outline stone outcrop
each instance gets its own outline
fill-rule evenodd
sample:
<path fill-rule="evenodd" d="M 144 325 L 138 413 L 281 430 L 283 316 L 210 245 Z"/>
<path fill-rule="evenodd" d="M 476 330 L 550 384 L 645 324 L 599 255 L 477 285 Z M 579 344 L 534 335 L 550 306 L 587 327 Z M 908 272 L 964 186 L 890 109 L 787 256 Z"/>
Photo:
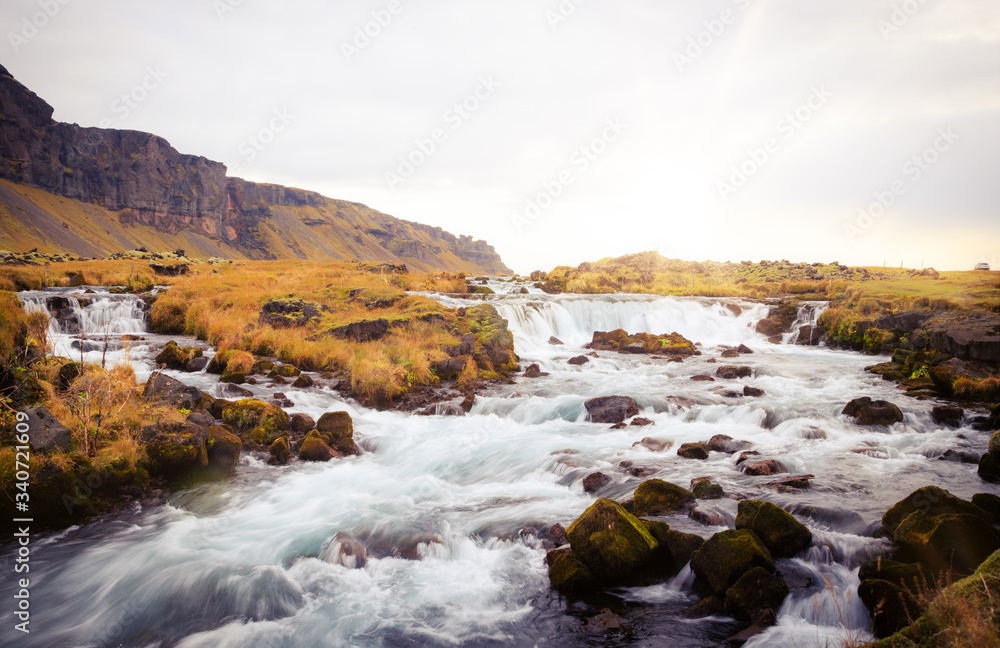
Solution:
<path fill-rule="evenodd" d="M 413 266 L 427 271 L 439 269 L 510 273 L 491 245 L 467 236 L 455 236 L 436 227 L 400 220 L 356 203 L 328 198 L 314 192 L 228 177 L 226 165 L 201 156 L 178 153 L 164 138 L 139 131 L 87 128 L 52 120 L 53 108 L 11 76 L 5 68 L 0 68 L 0 178 L 106 210 L 101 216 L 114 228 L 128 228 L 128 237 L 111 236 L 104 242 L 86 241 L 63 227 L 67 214 L 55 214 L 0 185 L 0 201 L 19 205 L 10 211 L 44 232 L 37 242 L 87 256 L 126 251 L 125 237 L 134 245 L 155 245 L 167 235 L 191 234 L 209 239 L 199 252 L 205 256 L 258 259 L 281 258 L 306 258 L 318 260 L 361 260 Z"/>

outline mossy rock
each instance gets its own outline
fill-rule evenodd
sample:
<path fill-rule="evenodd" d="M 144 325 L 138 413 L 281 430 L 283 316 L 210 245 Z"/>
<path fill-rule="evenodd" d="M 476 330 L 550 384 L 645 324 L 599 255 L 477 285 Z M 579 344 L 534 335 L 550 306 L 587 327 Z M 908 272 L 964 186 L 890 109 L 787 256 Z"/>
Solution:
<path fill-rule="evenodd" d="M 745 500 L 738 503 L 738 513 L 735 523 L 736 529 L 746 529 L 754 532 L 761 540 L 773 556 L 777 558 L 792 557 L 808 547 L 812 540 L 812 533 L 801 523 L 781 508 L 769 502 L 753 500 Z"/>
<path fill-rule="evenodd" d="M 693 493 L 677 485 L 658 479 L 651 479 L 642 483 L 636 490 L 634 496 L 634 511 L 637 516 L 651 516 L 666 515 L 686 509 L 696 501 Z"/>
<path fill-rule="evenodd" d="M 269 377 L 274 377 L 276 376 L 284 378 L 290 378 L 297 377 L 302 371 L 293 365 L 285 364 L 276 367 L 269 373 Z"/>
<path fill-rule="evenodd" d="M 996 459 L 1000 460 L 1000 429 L 992 434 L 989 445 L 988 450 L 989 454 L 993 455 Z"/>
<path fill-rule="evenodd" d="M 158 365 L 162 365 L 170 369 L 179 370 L 185 370 L 189 361 L 203 356 L 203 350 L 196 347 L 179 347 L 175 341 L 172 340 L 167 343 L 162 351 L 156 356 L 154 360 Z"/>
<path fill-rule="evenodd" d="M 316 423 L 316 430 L 319 436 L 331 447 L 341 454 L 355 454 L 357 450 L 353 438 L 353 422 L 349 414 L 343 411 L 324 413 Z"/>
<path fill-rule="evenodd" d="M 588 567 L 575 556 L 571 548 L 562 548 L 547 552 L 546 560 L 551 587 L 561 592 L 568 593 L 580 593 L 588 591 L 595 587 L 596 581 Z"/>
<path fill-rule="evenodd" d="M 57 384 L 63 390 L 68 389 L 72 382 L 83 373 L 84 367 L 81 363 L 75 362 L 68 362 L 60 367 L 57 376 Z"/>
<path fill-rule="evenodd" d="M 303 434 L 307 433 L 316 427 L 316 423 L 309 415 L 302 413 L 296 413 L 290 416 L 290 426 L 292 431 L 298 433 Z"/>
<path fill-rule="evenodd" d="M 474 335 L 476 351 L 475 358 L 480 369 L 484 371 L 514 371 L 517 367 L 517 356 L 514 350 L 514 338 L 508 327 L 508 323 L 491 304 L 482 304 L 465 310 L 463 326 L 468 332 Z"/>
<path fill-rule="evenodd" d="M 246 381 L 246 376 L 245 372 L 239 369 L 230 370 L 228 369 L 221 373 L 220 382 L 234 384 L 244 384 Z"/>
<path fill-rule="evenodd" d="M 222 406 L 221 419 L 226 423 L 233 426 L 242 440 L 245 446 L 254 447 L 260 444 L 269 444 L 289 430 L 289 418 L 286 412 L 277 406 L 255 399 L 245 399 Z"/>
<path fill-rule="evenodd" d="M 697 535 L 680 532 L 672 529 L 664 521 L 641 519 L 641 521 L 659 545 L 654 554 L 654 564 L 656 573 L 668 577 L 675 576 L 688 563 L 695 552 L 701 548 L 705 540 Z"/>
<path fill-rule="evenodd" d="M 150 462 L 150 472 L 155 476 L 161 477 L 169 481 L 176 481 L 187 478 L 208 466 L 208 456 L 206 444 L 207 428 L 183 423 L 181 424 L 161 424 L 147 428 L 143 433 L 146 452 Z"/>
<path fill-rule="evenodd" d="M 920 561 L 935 570 L 951 570 L 961 574 L 971 574 L 982 561 L 1000 548 L 1000 532 L 981 515 L 947 514 L 931 517 L 917 509 L 898 525 L 892 538 L 898 546 L 897 557 L 904 561 Z"/>
<path fill-rule="evenodd" d="M 275 366 L 274 362 L 264 359 L 257 359 L 254 364 L 253 369 L 254 374 L 261 373 L 266 374 L 273 370 Z"/>
<path fill-rule="evenodd" d="M 871 580 L 883 580 L 913 592 L 917 592 L 934 585 L 935 579 L 932 572 L 919 563 L 905 563 L 883 558 L 880 558 L 863 563 L 859 571 L 859 577 L 860 581 Z"/>
<path fill-rule="evenodd" d="M 680 446 L 677 451 L 677 455 L 684 458 L 698 460 L 707 460 L 710 453 L 710 449 L 708 443 L 699 443 L 685 443 Z"/>
<path fill-rule="evenodd" d="M 224 479 L 235 475 L 235 469 L 239 459 L 242 445 L 240 438 L 223 427 L 219 426 L 214 426 L 207 429 L 206 444 L 208 460 L 207 469 L 210 478 L 219 479 Z"/>
<path fill-rule="evenodd" d="M 780 574 L 770 572 L 761 567 L 754 567 L 739 578 L 734 585 L 725 592 L 725 604 L 727 613 L 738 620 L 749 621 L 760 611 L 769 609 L 777 612 L 790 590 Z"/>
<path fill-rule="evenodd" d="M 323 462 L 330 461 L 335 455 L 333 451 L 322 439 L 317 436 L 308 436 L 302 443 L 297 454 L 302 461 Z"/>
<path fill-rule="evenodd" d="M 273 465 L 283 465 L 287 464 L 291 454 L 290 444 L 287 436 L 282 436 L 276 440 L 270 445 L 269 450 L 270 456 L 269 463 Z"/>
<path fill-rule="evenodd" d="M 991 453 L 986 453 L 980 459 L 977 472 L 980 478 L 984 481 L 990 483 L 1000 483 L 1000 461 L 996 456 Z"/>
<path fill-rule="evenodd" d="M 608 499 L 599 499 L 567 528 L 566 535 L 575 555 L 604 586 L 624 585 L 635 582 L 649 563 L 659 544 L 638 518 L 630 514 L 618 503 Z"/>
<path fill-rule="evenodd" d="M 216 398 L 209 403 L 207 410 L 216 419 L 223 419 L 223 413 L 226 407 L 235 403 L 235 401 L 220 398 Z"/>
<path fill-rule="evenodd" d="M 696 584 L 702 589 L 721 596 L 745 574 L 757 566 L 770 573 L 775 571 L 775 563 L 768 549 L 752 531 L 744 530 L 729 530 L 717 533 L 707 540 L 703 546 L 692 556 L 691 565 L 696 577 Z"/>
<path fill-rule="evenodd" d="M 892 537 L 898 525 L 907 517 L 915 511 L 919 510 L 931 517 L 946 514 L 963 514 L 979 516 L 989 520 L 989 516 L 983 511 L 973 504 L 957 497 L 945 490 L 935 486 L 927 486 L 917 490 L 895 504 L 883 515 L 882 524 L 885 535 Z"/>
<path fill-rule="evenodd" d="M 992 517 L 995 524 L 1000 524 L 1000 496 L 988 493 L 980 493 L 972 496 L 972 503 L 977 506 Z"/>
<path fill-rule="evenodd" d="M 710 481 L 709 479 L 701 479 L 695 483 L 692 492 L 697 499 L 711 500 L 724 498 L 725 494 L 723 487 Z"/>
<path fill-rule="evenodd" d="M 918 602 L 911 592 L 904 588 L 887 580 L 873 579 L 868 579 L 861 582 L 858 589 L 858 596 L 872 615 L 872 632 L 878 638 L 885 638 L 908 626 L 911 619 L 917 619 L 921 613 L 921 608 Z"/>

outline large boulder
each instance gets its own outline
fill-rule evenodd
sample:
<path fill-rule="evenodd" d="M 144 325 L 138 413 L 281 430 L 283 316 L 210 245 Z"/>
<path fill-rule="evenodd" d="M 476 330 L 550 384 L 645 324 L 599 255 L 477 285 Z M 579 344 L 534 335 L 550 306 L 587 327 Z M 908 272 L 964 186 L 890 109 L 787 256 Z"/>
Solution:
<path fill-rule="evenodd" d="M 692 557 L 691 565 L 696 577 L 696 586 L 711 594 L 724 595 L 744 574 L 759 566 L 769 573 L 773 573 L 776 567 L 772 556 L 756 534 L 751 531 L 745 529 L 722 531 L 712 536 Z"/>
<path fill-rule="evenodd" d="M 620 504 L 608 499 L 599 499 L 569 526 L 566 533 L 574 555 L 584 564 L 602 585 L 613 586 L 634 583 L 641 579 L 643 572 L 659 545 L 640 520 L 626 511 Z"/>
<path fill-rule="evenodd" d="M 389 332 L 390 326 L 389 320 L 381 317 L 376 319 L 364 320 L 352 323 L 331 329 L 329 333 L 338 338 L 350 340 L 357 342 L 367 342 L 380 340 Z"/>
<path fill-rule="evenodd" d="M 904 519 L 896 528 L 893 538 L 898 547 L 897 557 L 904 561 L 919 561 L 936 570 L 950 570 L 962 574 L 972 573 L 988 556 L 1000 548 L 1000 532 L 980 515 L 954 514 L 931 517 L 918 510 Z"/>
<path fill-rule="evenodd" d="M 886 426 L 903 421 L 903 415 L 898 406 L 892 403 L 881 400 L 874 401 L 869 397 L 862 397 L 850 401 L 845 407 L 842 414 L 854 417 L 859 425 L 881 425 Z"/>
<path fill-rule="evenodd" d="M 29 435 L 31 446 L 35 451 L 46 454 L 55 452 L 68 450 L 72 439 L 71 430 L 65 426 L 58 420 L 44 407 L 37 407 L 24 410 L 28 418 L 25 422 L 28 426 L 30 431 Z"/>
<path fill-rule="evenodd" d="M 286 465 L 291 455 L 291 450 L 288 438 L 287 436 L 282 436 L 273 442 L 269 447 L 269 463 L 273 465 Z"/>
<path fill-rule="evenodd" d="M 684 443 L 678 448 L 677 453 L 678 456 L 683 458 L 699 460 L 707 460 L 709 456 L 710 450 L 709 445 L 705 443 Z"/>
<path fill-rule="evenodd" d="M 1000 482 L 1000 430 L 993 433 L 989 445 L 988 450 L 981 458 L 979 463 L 978 472 L 979 476 L 985 481 L 992 483 Z M 1000 411 L 1000 408 L 996 408 L 992 416 L 996 416 L 996 411 Z"/>
<path fill-rule="evenodd" d="M 188 386 L 175 379 L 160 372 L 154 372 L 146 382 L 143 392 L 143 398 L 150 402 L 167 403 L 176 407 L 191 410 L 210 408 L 212 399 L 196 387 Z"/>
<path fill-rule="evenodd" d="M 597 423 L 609 423 L 613 424 L 622 423 L 626 419 L 637 415 L 640 411 L 637 403 L 632 397 L 615 395 L 596 398 L 586 401 L 585 406 L 588 413 L 588 420 Z"/>
<path fill-rule="evenodd" d="M 319 437 L 323 439 L 325 443 L 342 455 L 358 454 L 357 448 L 353 438 L 353 422 L 349 414 L 343 411 L 324 413 L 316 424 L 316 430 Z"/>
<path fill-rule="evenodd" d="M 206 443 L 208 432 L 207 428 L 186 423 L 161 423 L 143 428 L 142 438 L 150 464 L 150 473 L 172 482 L 192 477 L 202 472 L 208 464 L 208 453 Z"/>
<path fill-rule="evenodd" d="M 185 371 L 189 362 L 195 359 L 203 357 L 203 350 L 196 347 L 180 347 L 175 341 L 171 340 L 166 344 L 164 348 L 154 359 L 157 364 L 170 369 Z"/>
<path fill-rule="evenodd" d="M 716 372 L 717 377 L 724 379 L 732 380 L 744 378 L 751 376 L 753 372 L 752 368 L 748 366 L 742 366 L 726 365 L 718 368 Z"/>
<path fill-rule="evenodd" d="M 654 554 L 650 572 L 662 578 L 668 578 L 677 574 L 690 561 L 692 557 L 703 545 L 705 540 L 697 535 L 680 532 L 672 529 L 664 522 L 656 520 L 640 519 L 649 532 L 657 541 L 659 545 Z"/>
<path fill-rule="evenodd" d="M 737 517 L 735 523 L 736 529 L 746 529 L 754 532 L 761 540 L 775 558 L 791 557 L 810 546 L 813 534 L 801 523 L 783 509 L 769 502 L 754 500 L 739 501 Z"/>
<path fill-rule="evenodd" d="M 469 332 L 475 336 L 476 351 L 474 358 L 478 367 L 484 371 L 508 372 L 517 369 L 518 358 L 514 350 L 514 338 L 508 327 L 508 323 L 491 304 L 482 304 L 465 310 L 464 319 Z"/>
<path fill-rule="evenodd" d="M 242 444 L 240 438 L 222 426 L 213 426 L 208 429 L 206 436 L 207 460 L 207 467 L 208 477 L 216 479 L 224 479 L 235 475 L 236 467 L 240 455 Z"/>
<path fill-rule="evenodd" d="M 633 510 L 637 516 L 654 516 L 665 515 L 686 509 L 695 504 L 695 497 L 693 493 L 677 485 L 658 479 L 651 479 L 642 483 L 636 490 L 633 497 Z"/>
<path fill-rule="evenodd" d="M 936 486 L 926 486 L 915 491 L 894 505 L 883 515 L 882 522 L 883 530 L 886 536 L 892 537 L 900 523 L 911 514 L 918 510 L 930 517 L 959 514 L 977 516 L 990 521 L 989 515 L 984 511 L 972 503 L 961 499 L 953 495 L 949 492 Z"/>
<path fill-rule="evenodd" d="M 776 612 L 789 592 L 788 586 L 779 574 L 773 573 L 758 565 L 742 575 L 725 593 L 725 605 L 727 613 L 731 616 L 742 621 L 751 621 L 761 610 L 772 610 Z"/>
<path fill-rule="evenodd" d="M 577 558 L 572 549 L 568 547 L 560 548 L 548 552 L 546 559 L 551 586 L 556 590 L 567 593 L 583 592 L 592 589 L 596 583 L 596 579 L 585 564 Z"/>
<path fill-rule="evenodd" d="M 253 449 L 262 444 L 268 445 L 288 431 L 290 426 L 288 414 L 277 406 L 255 399 L 244 399 L 223 405 L 220 419 L 234 428 L 246 447 Z"/>
<path fill-rule="evenodd" d="M 335 455 L 333 449 L 321 438 L 317 436 L 308 436 L 302 443 L 297 454 L 302 461 L 323 462 L 330 461 Z M 309 434 L 316 434 L 314 432 Z"/>
<path fill-rule="evenodd" d="M 307 325 L 311 320 L 320 318 L 322 310 L 328 310 L 324 306 L 299 299 L 273 299 L 264 304 L 258 317 L 259 326 L 269 325 L 275 328 L 286 328 L 301 327 Z"/>

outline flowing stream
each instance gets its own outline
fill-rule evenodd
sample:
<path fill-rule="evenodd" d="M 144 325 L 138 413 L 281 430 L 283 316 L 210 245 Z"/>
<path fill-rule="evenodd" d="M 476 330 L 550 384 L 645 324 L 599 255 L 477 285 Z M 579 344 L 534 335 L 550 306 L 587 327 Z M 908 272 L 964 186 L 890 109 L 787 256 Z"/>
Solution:
<path fill-rule="evenodd" d="M 266 399 L 279 389 L 295 404 L 287 410 L 318 417 L 326 411 L 349 411 L 363 455 L 326 463 L 269 467 L 261 457 L 244 453 L 234 479 L 178 491 L 78 527 L 32 538 L 32 634 L 15 637 L 4 627 L 2 645 L 47 648 L 274 648 L 348 646 L 718 646 L 741 626 L 728 618 L 689 619 L 682 611 L 696 601 L 689 567 L 664 585 L 612 590 L 597 600 L 569 601 L 549 589 L 540 529 L 557 522 L 567 526 L 596 499 L 583 491 L 582 478 L 599 469 L 614 478 L 600 496 L 626 498 L 644 478 L 657 477 L 689 488 L 691 478 L 711 475 L 729 497 L 699 504 L 700 522 L 683 514 L 664 517 L 673 528 L 707 537 L 733 524 L 738 498 L 768 499 L 795 513 L 815 534 L 812 548 L 778 565 L 792 588 L 773 627 L 747 646 L 839 646 L 844 638 L 866 638 L 870 618 L 857 597 L 858 566 L 888 546 L 875 536 L 883 511 L 916 488 L 935 483 L 961 497 L 1000 489 L 980 482 L 975 465 L 945 459 L 946 450 L 982 453 L 989 437 L 966 426 L 955 430 L 936 424 L 929 415 L 934 402 L 912 400 L 863 369 L 881 359 L 822 348 L 769 343 L 752 328 L 768 309 L 756 303 L 714 299 L 514 294 L 507 283 L 492 281 L 499 294 L 489 299 L 509 322 L 523 367 L 535 361 L 547 375 L 491 389 L 464 418 L 370 411 L 328 389 L 245 386 Z M 28 311 L 71 310 L 49 332 L 58 353 L 92 362 L 132 362 L 141 381 L 154 369 L 152 357 L 169 338 L 149 334 L 135 297 L 70 293 L 63 290 L 21 294 Z M 739 471 L 733 455 L 714 453 L 705 462 L 679 458 L 675 449 L 683 442 L 707 440 L 717 433 L 749 441 L 765 456 L 779 458 L 793 474 L 815 474 L 811 490 L 783 492 Z M 602 352 L 581 367 L 566 361 L 583 354 L 594 330 L 677 332 L 701 344 L 702 355 L 677 363 L 661 358 Z M 654 425 L 616 430 L 586 421 L 585 400 L 610 393 L 633 396 Z M 892 400 L 903 409 L 905 420 L 889 429 L 861 427 L 839 414 L 846 402 L 861 395 Z M 693 382 L 690 378 L 729 363 L 750 365 L 754 375 L 741 381 Z M 628 632 L 605 632 L 589 621 L 605 607 L 620 616 Z M 222 389 L 212 374 L 167 372 L 218 396 Z M 724 346 L 749 346 L 755 353 L 713 364 Z M 367 546 L 367 559 L 353 558 L 341 534 L 350 534 Z M 673 448 L 657 453 L 635 443 L 646 436 L 670 441 Z M 765 390 L 766 396 L 751 399 L 726 394 L 747 385 Z M 822 305 L 810 305 L 799 323 L 813 321 Z M 7 611 L 15 583 L 0 584 Z M 0 558 L 10 564 L 16 547 L 5 544 Z M 480 303 L 439 296 L 449 306 Z M 122 333 L 144 338 L 120 341 Z"/>

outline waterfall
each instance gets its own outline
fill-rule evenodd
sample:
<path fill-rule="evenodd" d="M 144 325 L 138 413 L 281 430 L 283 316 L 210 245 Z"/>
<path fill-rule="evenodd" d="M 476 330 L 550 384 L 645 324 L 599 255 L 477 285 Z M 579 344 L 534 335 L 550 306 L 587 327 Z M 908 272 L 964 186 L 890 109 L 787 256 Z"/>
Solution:
<path fill-rule="evenodd" d="M 798 310 L 796 319 L 791 326 L 788 333 L 783 334 L 782 340 L 783 344 L 798 344 L 801 331 L 805 327 L 810 327 L 806 330 L 811 338 L 801 343 L 805 344 L 814 344 L 817 338 L 817 336 L 814 330 L 818 325 L 819 317 L 829 308 L 829 302 L 823 301 L 810 301 L 801 303 Z"/>
<path fill-rule="evenodd" d="M 129 362 L 134 340 L 122 340 L 122 336 L 139 337 L 149 332 L 145 302 L 133 294 L 111 294 L 107 288 L 92 287 L 93 293 L 85 293 L 78 289 L 55 288 L 17 293 L 27 313 L 44 313 L 49 319 L 47 346 L 53 355 L 99 364 L 103 361 L 108 367 L 123 362 Z"/>

